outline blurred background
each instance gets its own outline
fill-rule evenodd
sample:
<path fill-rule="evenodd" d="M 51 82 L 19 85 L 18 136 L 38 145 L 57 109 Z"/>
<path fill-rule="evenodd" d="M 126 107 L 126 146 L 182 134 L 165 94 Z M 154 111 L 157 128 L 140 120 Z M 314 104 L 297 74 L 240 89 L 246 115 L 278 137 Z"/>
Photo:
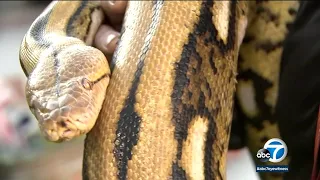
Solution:
<path fill-rule="evenodd" d="M 24 35 L 33 21 L 49 3 L 49 1 L 0 1 L 0 105 L 0 180 L 81 180 L 83 144 L 83 137 L 70 142 L 58 144 L 46 142 L 39 132 L 37 122 L 29 111 L 28 107 L 25 100 L 24 89 L 26 78 L 20 67 L 19 58 L 18 54 L 21 41 Z M 247 149 L 243 148 L 238 150 L 230 151 L 228 155 L 227 170 L 227 180 L 257 180 L 259 179 L 255 171 L 255 167 Z"/>

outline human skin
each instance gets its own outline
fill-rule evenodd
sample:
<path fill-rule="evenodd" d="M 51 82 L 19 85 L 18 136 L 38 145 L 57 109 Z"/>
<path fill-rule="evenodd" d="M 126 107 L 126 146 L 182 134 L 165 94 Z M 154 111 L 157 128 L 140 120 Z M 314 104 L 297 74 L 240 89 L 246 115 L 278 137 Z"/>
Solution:
<path fill-rule="evenodd" d="M 93 45 L 104 53 L 109 61 L 112 59 L 112 56 L 115 50 L 117 42 L 118 42 L 122 23 L 124 16 L 127 4 L 127 1 L 101 1 L 101 5 L 103 10 L 105 13 L 106 19 L 105 23 L 100 26 L 98 31 L 95 37 L 94 43 Z"/>

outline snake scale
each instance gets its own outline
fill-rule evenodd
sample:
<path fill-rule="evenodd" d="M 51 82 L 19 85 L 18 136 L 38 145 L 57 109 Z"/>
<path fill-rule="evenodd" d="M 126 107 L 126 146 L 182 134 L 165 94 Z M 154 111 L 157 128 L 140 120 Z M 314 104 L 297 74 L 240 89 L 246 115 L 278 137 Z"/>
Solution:
<path fill-rule="evenodd" d="M 37 119 L 41 130 L 46 138 L 51 141 L 61 142 L 87 133 L 83 163 L 83 179 L 173 179 L 177 180 L 188 179 L 226 179 L 226 161 L 234 104 L 238 105 L 240 112 L 239 116 L 245 123 L 247 145 L 254 156 L 268 138 L 279 137 L 276 120 L 271 119 L 277 96 L 277 86 L 282 45 L 284 39 L 299 7 L 299 1 L 168 1 L 159 0 L 155 1 L 129 1 L 118 47 L 110 64 L 101 52 L 91 46 L 94 36 L 103 20 L 103 14 L 98 1 L 53 1 L 33 23 L 22 41 L 20 52 L 20 63 L 28 79 L 26 89 L 27 100 L 31 110 Z M 283 174 L 263 173 L 261 179 L 281 179 Z M 288 164 L 288 158 L 281 163 Z"/>

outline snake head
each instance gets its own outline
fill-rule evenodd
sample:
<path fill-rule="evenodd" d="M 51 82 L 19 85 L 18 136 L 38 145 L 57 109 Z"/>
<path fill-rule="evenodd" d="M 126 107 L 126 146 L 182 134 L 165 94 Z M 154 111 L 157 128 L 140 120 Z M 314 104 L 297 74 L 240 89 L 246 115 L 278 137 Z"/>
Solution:
<path fill-rule="evenodd" d="M 45 136 L 47 140 L 57 142 L 68 140 L 86 133 L 93 127 L 101 109 L 109 81 L 110 71 L 108 62 L 103 53 L 96 49 L 82 44 L 63 46 L 59 49 L 49 48 L 42 53 L 36 66 L 28 78 L 26 89 L 26 93 L 27 99 L 30 109 L 35 116 L 39 123 L 40 130 Z"/>

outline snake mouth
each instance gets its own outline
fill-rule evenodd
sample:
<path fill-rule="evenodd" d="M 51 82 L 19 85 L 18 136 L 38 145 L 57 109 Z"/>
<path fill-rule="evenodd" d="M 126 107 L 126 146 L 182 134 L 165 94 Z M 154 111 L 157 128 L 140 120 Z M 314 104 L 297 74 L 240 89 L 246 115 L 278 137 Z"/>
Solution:
<path fill-rule="evenodd" d="M 74 138 L 86 133 L 86 127 L 84 123 L 79 120 L 62 119 L 58 121 L 50 120 L 46 121 L 42 127 L 40 127 L 43 131 L 46 139 L 53 142 L 59 142 L 68 141 Z"/>

